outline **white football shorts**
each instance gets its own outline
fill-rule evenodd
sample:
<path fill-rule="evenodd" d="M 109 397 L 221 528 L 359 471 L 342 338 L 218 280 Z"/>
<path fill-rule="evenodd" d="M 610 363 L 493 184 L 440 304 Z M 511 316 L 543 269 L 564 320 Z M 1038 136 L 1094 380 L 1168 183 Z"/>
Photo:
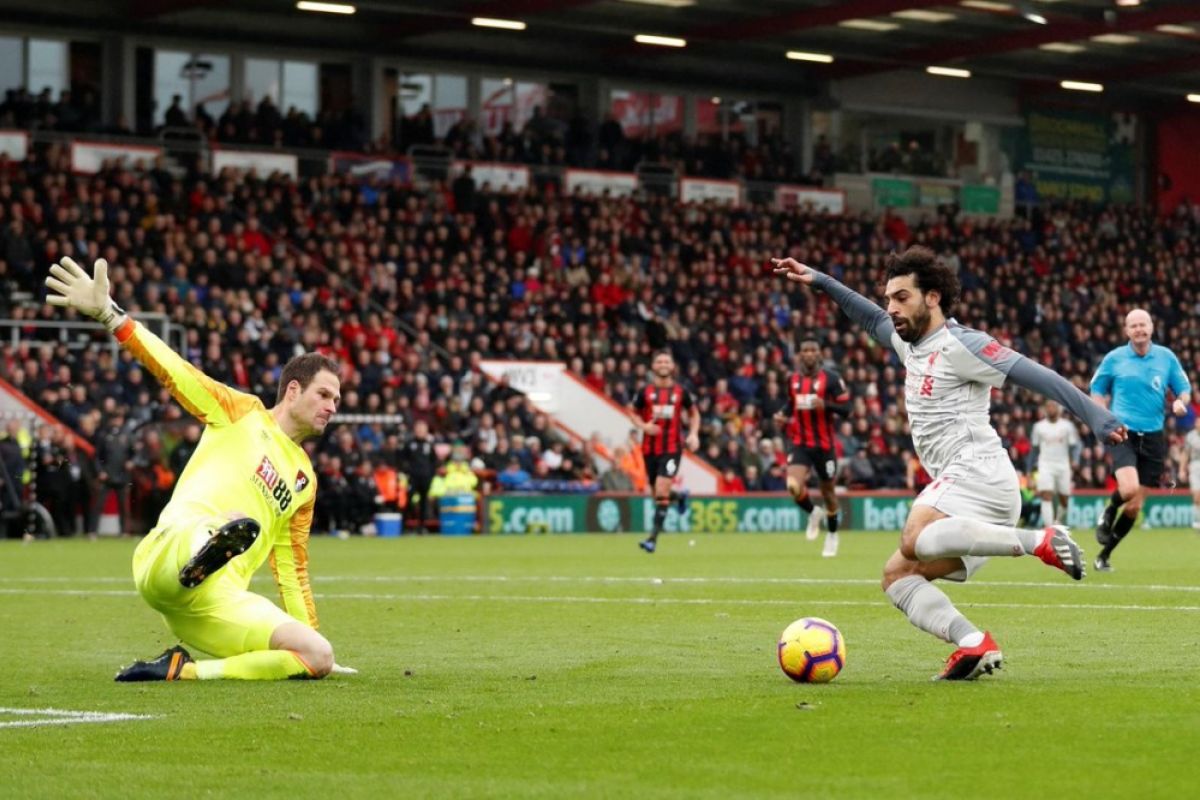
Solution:
<path fill-rule="evenodd" d="M 1049 491 L 1059 495 L 1070 495 L 1072 490 L 1072 482 L 1071 469 L 1069 465 L 1049 465 L 1043 468 L 1039 464 L 1036 489 L 1039 493 Z"/>
<path fill-rule="evenodd" d="M 994 454 L 962 458 L 949 464 L 917 498 L 913 504 L 930 506 L 951 517 L 963 517 L 1011 527 L 1019 520 L 1022 503 L 1018 477 L 1006 452 L 1001 451 Z M 965 569 L 946 576 L 948 580 L 965 581 L 982 567 L 988 559 L 983 556 L 962 556 Z"/>

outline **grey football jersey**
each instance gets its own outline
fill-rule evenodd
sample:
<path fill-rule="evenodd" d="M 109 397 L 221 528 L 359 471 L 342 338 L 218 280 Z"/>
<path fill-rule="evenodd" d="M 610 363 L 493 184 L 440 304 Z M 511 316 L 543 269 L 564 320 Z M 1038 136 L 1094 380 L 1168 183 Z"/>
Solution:
<path fill-rule="evenodd" d="M 933 478 L 955 459 L 1003 454 L 1002 442 L 990 422 L 991 389 L 1001 387 L 1006 380 L 1009 351 L 984 334 L 951 321 L 914 343 L 907 343 L 893 332 L 891 344 L 904 361 L 907 374 L 905 381 L 905 398 L 915 449 L 922 464 Z"/>
<path fill-rule="evenodd" d="M 907 371 L 904 393 L 916 451 L 922 465 L 934 479 L 949 464 L 960 457 L 979 457 L 1003 452 L 1002 442 L 990 423 L 990 391 L 1003 385 L 1006 379 L 1055 401 L 1086 423 L 1099 437 L 1106 438 L 1121 426 L 1114 416 L 1061 376 L 1006 347 L 985 333 L 962 326 L 952 319 L 914 344 L 900 339 L 889 316 L 880 307 L 829 276 L 819 272 L 814 274 L 813 286 L 829 294 L 850 318 L 868 330 L 875 339 L 892 347 L 903 360 Z"/>

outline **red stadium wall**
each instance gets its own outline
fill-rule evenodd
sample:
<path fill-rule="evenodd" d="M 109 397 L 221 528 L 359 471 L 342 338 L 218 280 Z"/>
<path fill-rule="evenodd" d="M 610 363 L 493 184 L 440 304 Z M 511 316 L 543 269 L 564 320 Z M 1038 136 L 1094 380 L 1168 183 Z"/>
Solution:
<path fill-rule="evenodd" d="M 1200 202 L 1200 151 L 1196 148 L 1200 139 L 1200 113 L 1188 110 L 1172 114 L 1159 120 L 1157 127 L 1158 174 L 1157 187 L 1158 212 L 1165 214 L 1172 213 L 1183 201 Z"/>

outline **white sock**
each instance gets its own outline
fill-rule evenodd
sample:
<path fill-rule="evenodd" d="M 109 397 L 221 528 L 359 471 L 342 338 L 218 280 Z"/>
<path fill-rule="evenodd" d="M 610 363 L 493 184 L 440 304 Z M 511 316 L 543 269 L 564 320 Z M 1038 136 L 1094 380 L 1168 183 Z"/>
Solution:
<path fill-rule="evenodd" d="M 920 561 L 929 561 L 948 557 L 975 556 L 1019 556 L 1032 553 L 1043 537 L 1043 532 L 993 524 L 963 517 L 947 517 L 931 523 L 920 532 L 915 545 L 916 555 Z"/>
<path fill-rule="evenodd" d="M 1041 508 L 1042 524 L 1046 526 L 1055 524 L 1054 505 L 1052 500 L 1043 500 L 1041 502 Z"/>
<path fill-rule="evenodd" d="M 959 647 L 976 645 L 983 641 L 983 634 L 960 613 L 945 594 L 922 576 L 910 575 L 891 584 L 886 591 L 893 604 L 904 613 L 913 625 Z"/>
<path fill-rule="evenodd" d="M 1200 505 L 1194 504 L 1193 507 L 1193 520 L 1192 522 L 1194 528 L 1200 526 Z"/>

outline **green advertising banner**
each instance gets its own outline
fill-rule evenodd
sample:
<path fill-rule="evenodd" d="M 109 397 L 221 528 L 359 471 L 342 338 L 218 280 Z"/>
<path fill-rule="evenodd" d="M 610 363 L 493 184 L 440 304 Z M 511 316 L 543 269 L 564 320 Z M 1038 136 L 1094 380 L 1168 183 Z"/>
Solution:
<path fill-rule="evenodd" d="M 915 185 L 909 180 L 901 178 L 873 178 L 872 183 L 872 193 L 876 206 L 899 208 L 908 208 L 916 205 L 916 192 Z"/>
<path fill-rule="evenodd" d="M 1017 162 L 1020 169 L 1030 173 L 1040 199 L 1082 199 L 1098 202 L 1128 203 L 1134 201 L 1134 137 L 1136 118 L 1131 115 L 1115 115 L 1058 109 L 1037 109 L 1026 112 L 1026 127 L 1020 143 Z"/>
<path fill-rule="evenodd" d="M 581 495 L 527 495 L 513 494 L 488 496 L 485 507 L 484 531 L 488 533 L 570 533 L 594 530 L 585 526 L 585 514 L 588 497 Z"/>
<path fill-rule="evenodd" d="M 961 210 L 966 213 L 990 214 L 994 215 L 999 213 L 1001 192 L 998 187 L 979 185 L 963 185 L 961 192 Z"/>
<path fill-rule="evenodd" d="M 511 495 L 493 495 L 486 499 L 484 530 L 489 533 L 647 533 L 653 525 L 654 505 L 651 497 L 638 495 Z M 684 515 L 679 515 L 673 503 L 664 524 L 665 532 L 708 533 L 778 533 L 802 531 L 808 518 L 787 495 L 742 495 L 734 496 L 693 496 Z M 913 498 L 905 492 L 858 492 L 842 496 L 842 530 L 898 532 L 904 525 Z M 1189 527 L 1192 519 L 1191 497 L 1186 494 L 1149 494 L 1139 525 L 1144 529 Z M 1076 529 L 1094 527 L 1108 496 L 1101 492 L 1072 496 L 1065 524 Z"/>

